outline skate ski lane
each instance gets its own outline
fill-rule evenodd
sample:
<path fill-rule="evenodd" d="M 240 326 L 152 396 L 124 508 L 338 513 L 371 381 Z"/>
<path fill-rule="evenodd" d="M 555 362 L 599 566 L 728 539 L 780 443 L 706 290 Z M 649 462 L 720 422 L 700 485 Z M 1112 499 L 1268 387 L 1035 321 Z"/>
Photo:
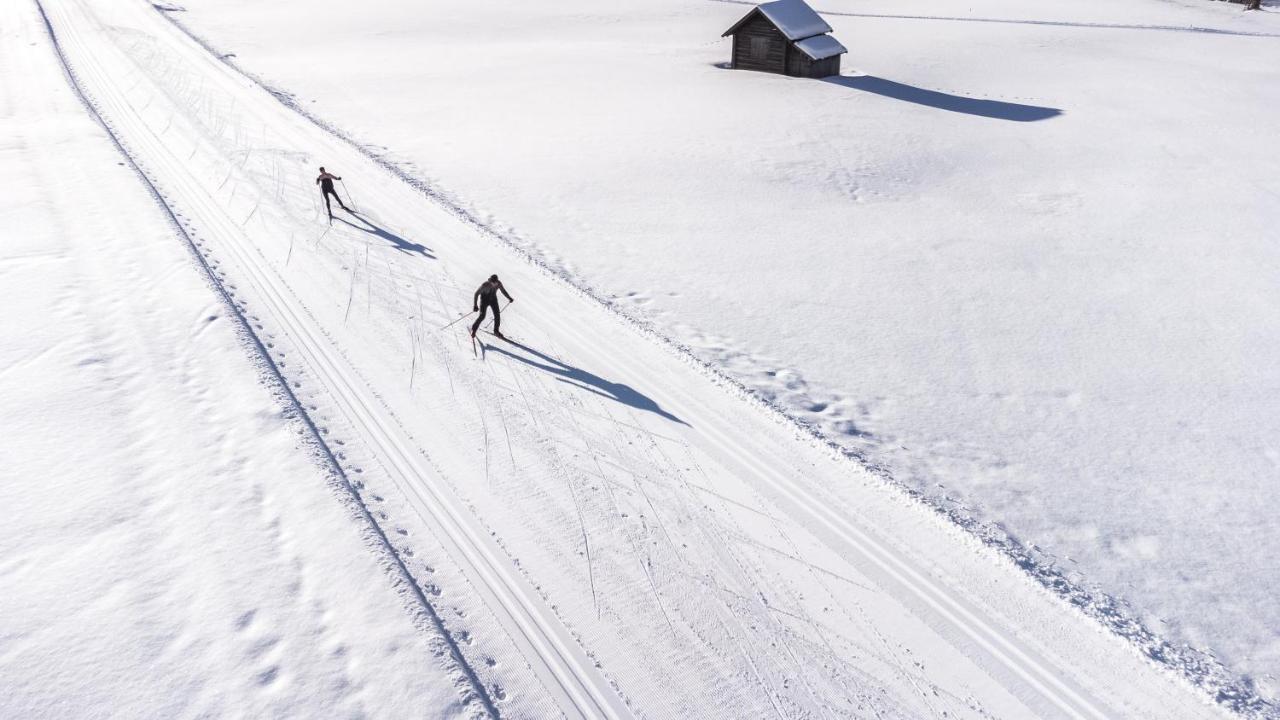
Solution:
<path fill-rule="evenodd" d="M 1196 690 L 1031 581 L 1003 558 L 845 458 L 833 457 L 579 291 L 297 112 L 208 52 L 142 1 L 98 5 L 80 0 L 38 0 L 70 78 L 188 237 L 213 283 L 241 313 L 262 354 L 404 568 L 410 603 L 428 603 L 463 670 L 460 693 L 478 715 L 612 717 L 711 714 L 789 717 L 1223 717 L 1225 712 Z M 496 271 L 518 301 L 503 312 L 510 344 L 482 334 L 474 356 L 461 316 L 477 284 Z M 321 164 L 343 178 L 360 213 L 327 221 L 313 180 Z"/>

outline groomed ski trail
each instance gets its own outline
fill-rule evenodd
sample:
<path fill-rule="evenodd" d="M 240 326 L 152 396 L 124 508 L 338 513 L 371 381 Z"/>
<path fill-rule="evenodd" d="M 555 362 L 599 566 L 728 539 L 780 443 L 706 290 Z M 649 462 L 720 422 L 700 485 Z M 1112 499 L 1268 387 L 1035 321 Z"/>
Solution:
<path fill-rule="evenodd" d="M 296 349 L 302 353 L 348 418 L 377 449 L 418 510 L 436 522 L 453 557 L 462 560 L 473 579 L 475 590 L 486 595 L 490 606 L 566 717 L 630 717 L 629 711 L 554 617 L 543 608 L 541 600 L 483 529 L 477 528 L 464 509 L 432 482 L 411 482 L 436 474 L 427 461 L 409 450 L 415 445 L 376 407 L 365 386 L 334 353 L 332 344 L 319 337 L 289 297 L 290 293 L 270 273 L 260 272 L 249 249 L 235 242 L 243 238 L 231 218 L 191 182 L 185 168 L 124 100 L 115 93 L 108 71 L 84 45 L 81 22 L 88 18 L 84 8 L 60 3 L 53 7 L 37 2 L 54 32 L 55 42 L 78 88 L 106 121 L 111 132 L 148 177 L 159 177 L 188 203 L 180 206 L 201 230 L 227 241 L 223 247 L 239 261 L 238 267 L 252 274 L 252 283 L 261 293 L 260 300 L 296 341 Z M 485 688 L 477 687 L 487 710 L 496 715 Z M 162 201 L 177 218 L 184 217 L 160 190 Z M 70 62 L 80 51 L 86 63 Z M 277 371 L 285 364 L 276 359 Z"/>
<path fill-rule="evenodd" d="M 100 9 L 80 0 L 36 0 L 50 21 L 71 77 L 198 247 L 218 285 L 254 323 L 254 332 L 328 448 L 370 508 L 370 518 L 391 538 L 426 603 L 454 603 L 460 656 L 475 672 L 486 713 L 588 717 L 679 714 L 920 717 L 1217 717 L 1217 707 L 1039 588 L 970 538 L 860 471 L 793 436 L 600 308 L 447 212 L 363 155 L 285 108 L 137 1 Z M 471 357 L 457 328 L 439 331 L 468 302 L 474 285 L 495 270 L 521 302 L 503 314 L 522 342 L 491 344 L 480 335 L 483 362 Z M 367 215 L 338 214 L 330 229 L 310 178 L 320 164 L 353 181 Z M 450 563 L 455 571 L 423 563 L 420 554 Z"/>

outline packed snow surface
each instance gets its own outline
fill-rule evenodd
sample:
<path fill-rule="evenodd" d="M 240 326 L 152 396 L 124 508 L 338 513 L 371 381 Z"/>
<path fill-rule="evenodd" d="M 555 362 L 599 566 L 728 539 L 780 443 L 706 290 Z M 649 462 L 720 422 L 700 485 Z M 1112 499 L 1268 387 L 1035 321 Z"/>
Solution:
<path fill-rule="evenodd" d="M 1138 617 L 1166 638 L 1210 650 L 1273 699 L 1280 693 L 1280 521 L 1274 509 L 1280 469 L 1280 283 L 1280 134 L 1280 15 L 1219 2 L 1075 0 L 1071 2 L 828 0 L 813 3 L 847 47 L 842 77 L 816 81 L 726 70 L 730 41 L 716 38 L 752 5 L 701 0 L 474 2 L 192 0 L 177 18 L 310 111 L 343 129 L 571 275 L 908 485 L 965 514 L 994 523 L 1073 579 L 1132 602 Z"/>
<path fill-rule="evenodd" d="M 1109 347 L 1084 343 L 1066 300 L 1042 293 L 1035 305 L 1029 278 L 1097 310 L 1094 278 L 1080 268 L 1107 273 L 1112 302 L 1188 292 L 1178 263 L 1156 263 L 1151 277 L 1132 272 L 1143 244 L 1101 243 L 1087 226 L 1077 248 L 1062 233 L 1063 217 L 1027 210 L 986 188 L 1027 155 L 1053 155 L 1060 166 L 1018 172 L 1031 192 L 1048 174 L 1089 176 L 1115 159 L 1102 151 L 1080 158 L 1083 80 L 1054 75 L 1063 55 L 1090 63 L 1066 31 L 1182 33 L 1158 29 L 1189 18 L 1193 36 L 1251 43 L 1235 65 L 1264 57 L 1268 20 L 1146 3 L 1159 24 L 1134 25 L 1133 10 L 1079 6 L 1086 18 L 983 22 L 874 18 L 910 24 L 973 26 L 927 39 L 868 30 L 855 45 L 898 55 L 919 77 L 815 82 L 728 72 L 717 36 L 745 7 L 724 3 L 220 3 L 191 13 L 138 1 L 44 0 L 6 5 L 1 34 L 5 274 L 17 296 L 4 309 L 5 484 L 17 509 L 0 531 L 0 716 L 1225 718 L 1229 706 L 1257 716 L 1271 710 L 1212 662 L 1172 672 L 1176 647 L 1132 643 L 1046 588 L 974 535 L 902 492 L 946 479 L 1018 533 L 1055 531 L 1065 516 L 1096 522 L 1097 538 L 1142 519 L 1122 502 L 1166 498 L 1133 479 L 1127 496 L 1086 474 L 1040 476 L 1076 426 L 1007 410 L 1001 435 L 978 413 L 967 432 L 1011 457 L 1031 433 L 1045 455 L 984 478 L 1022 492 L 1017 504 L 975 482 L 971 465 L 945 463 L 947 443 L 915 445 L 911 432 L 946 432 L 965 385 L 1040 388 L 1023 363 L 1027 332 L 1055 346 L 1038 358 L 1082 389 L 1115 379 L 1101 368 L 1072 375 L 1070 354 L 1105 349 L 1120 359 L 1141 353 L 1166 384 L 1192 370 L 1117 332 L 1106 313 L 1087 316 Z M 1265 548 L 1219 559 L 1241 597 L 1169 621 L 1216 646 L 1261 651 L 1267 578 L 1253 578 Z M 1162 587 L 1196 543 L 1165 530 L 1132 546 L 1148 561 L 1124 588 L 1155 604 L 1205 600 L 1206 586 Z M 497 271 L 517 301 L 502 311 L 507 341 L 465 333 L 472 290 Z M 1252 341 L 1228 356 L 1265 380 L 1246 352 L 1267 348 L 1266 330 L 1225 300 L 1180 309 L 1194 318 L 1234 318 Z M 1236 205 L 1238 225 L 1206 224 L 1263 263 L 1266 205 Z M 1097 416 L 1095 395 L 1066 402 L 1096 420 L 1146 421 L 1148 407 L 1174 407 L 1159 383 L 1130 398 L 1132 413 Z M 1145 512 L 1173 511 L 1201 545 L 1243 541 L 1178 500 Z M 1012 71 L 1006 49 L 1027 26 L 1054 56 Z M 329 218 L 314 182 L 320 164 L 353 210 Z M 1119 571 L 1104 542 L 1082 554 L 1085 577 Z M 985 83 L 998 99 L 924 84 L 944 76 Z M 334 129 L 383 135 L 403 167 Z M 1161 73 L 1171 49 L 1158 42 L 1128 56 Z M 844 440 L 860 461 L 815 441 L 795 420 Z M 280 86 L 269 91 L 227 63 L 232 53 Z M 1264 115 L 1262 101 L 1240 88 L 1242 109 L 1221 122 Z M 1173 118 L 1126 139 L 1173 137 L 1183 128 Z M 922 342 L 922 331 L 943 332 L 948 369 L 928 365 L 944 343 Z M 1275 531 L 1256 508 L 1233 532 Z M 1100 215 L 1144 229 L 1116 200 Z M 968 247 L 968 276 L 957 273 L 951 243 Z M 856 399 L 867 381 L 881 383 L 881 404 Z M 199 44 L 166 18 L 177 15 L 213 44 Z M 1108 429 L 1148 443 L 1153 425 Z M 1272 293 L 1254 267 L 1256 312 Z M 1165 345 L 1186 328 L 1159 314 Z M 1167 201 L 1147 188 L 1127 196 L 1151 206 Z M 1117 458 L 1076 458 L 1094 473 Z M 815 397 L 804 377 L 819 377 L 829 396 Z M 1236 627 L 1204 618 L 1233 610 Z M 1035 90 L 1007 91 L 1044 73 Z"/>
<path fill-rule="evenodd" d="M 6 291 L 0 334 L 0 476 L 5 498 L 0 526 L 0 718 L 407 716 L 409 707 L 435 707 L 437 716 L 461 712 L 457 671 L 448 667 L 446 642 L 420 624 L 395 588 L 367 528 L 298 441 L 300 427 L 261 381 L 230 311 L 196 270 L 190 253 L 122 156 L 74 96 L 60 70 L 34 3 L 4 3 L 0 8 L 0 152 L 5 171 L 0 201 L 0 284 Z"/>

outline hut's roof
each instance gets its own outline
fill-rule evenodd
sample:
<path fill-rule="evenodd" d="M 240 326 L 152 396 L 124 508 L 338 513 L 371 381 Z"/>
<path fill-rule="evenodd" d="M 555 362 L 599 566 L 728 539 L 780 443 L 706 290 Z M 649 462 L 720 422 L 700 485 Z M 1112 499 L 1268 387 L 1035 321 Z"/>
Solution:
<path fill-rule="evenodd" d="M 803 0 L 777 0 L 759 5 L 758 9 L 770 20 L 792 41 L 831 32 L 832 28 Z"/>
<path fill-rule="evenodd" d="M 831 35 L 823 34 L 801 40 L 795 43 L 796 47 L 812 59 L 819 60 L 846 53 L 847 49 Z"/>
<path fill-rule="evenodd" d="M 795 41 L 830 32 L 832 28 L 803 0 L 775 0 L 759 5 L 723 34 L 725 36 L 732 34 L 742 24 L 757 11 L 761 13 L 780 30 L 790 40 Z"/>

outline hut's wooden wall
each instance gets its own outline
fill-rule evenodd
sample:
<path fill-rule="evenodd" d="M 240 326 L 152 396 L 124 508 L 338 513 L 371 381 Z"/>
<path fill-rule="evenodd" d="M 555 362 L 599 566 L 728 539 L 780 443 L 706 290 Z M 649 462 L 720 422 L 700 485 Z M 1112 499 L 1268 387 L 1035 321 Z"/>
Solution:
<path fill-rule="evenodd" d="M 840 62 L 840 55 L 815 61 L 796 48 L 791 48 L 787 60 L 787 74 L 800 77 L 821 78 L 839 74 Z"/>
<path fill-rule="evenodd" d="M 761 15 L 757 13 L 752 19 L 742 25 L 733 36 L 733 66 L 740 69 L 755 70 L 784 73 L 786 69 L 786 60 L 789 41 L 776 27 Z"/>

